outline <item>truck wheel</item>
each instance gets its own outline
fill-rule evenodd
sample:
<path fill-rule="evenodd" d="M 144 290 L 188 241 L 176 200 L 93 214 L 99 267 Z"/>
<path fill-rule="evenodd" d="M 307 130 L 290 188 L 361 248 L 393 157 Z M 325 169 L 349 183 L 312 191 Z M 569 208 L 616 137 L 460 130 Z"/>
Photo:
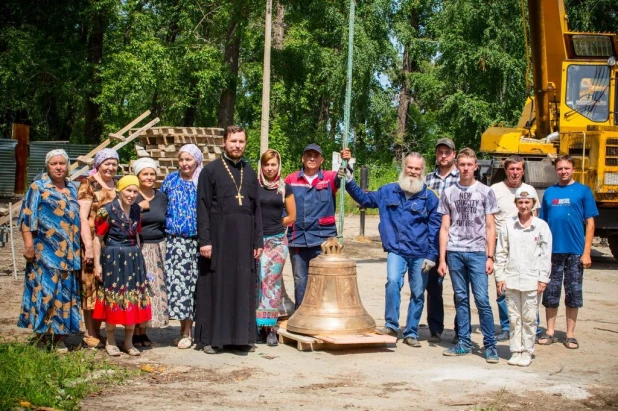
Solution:
<path fill-rule="evenodd" d="M 618 235 L 613 235 L 608 238 L 608 242 L 610 250 L 613 256 L 617 261 L 618 259 Z"/>

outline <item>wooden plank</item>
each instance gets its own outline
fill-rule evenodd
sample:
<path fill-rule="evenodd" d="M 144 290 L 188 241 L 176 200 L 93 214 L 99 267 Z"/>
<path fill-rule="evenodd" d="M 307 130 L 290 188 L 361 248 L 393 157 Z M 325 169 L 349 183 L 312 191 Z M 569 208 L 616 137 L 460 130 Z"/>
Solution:
<path fill-rule="evenodd" d="M 279 342 L 283 344 L 294 345 L 300 351 L 333 350 L 344 350 L 364 348 L 376 348 L 385 347 L 396 343 L 396 338 L 376 333 L 345 335 L 336 336 L 332 335 L 324 336 L 325 335 L 314 336 L 310 336 L 293 333 L 287 330 L 286 323 L 279 324 L 277 332 L 279 337 Z"/>
<path fill-rule="evenodd" d="M 14 183 L 14 193 L 19 194 L 24 194 L 26 190 L 27 172 L 27 165 L 29 153 L 30 131 L 30 125 L 14 123 L 12 126 L 12 139 L 17 141 L 15 148 L 16 173 Z"/>
<path fill-rule="evenodd" d="M 147 111 L 143 113 L 132 121 L 122 129 L 115 133 L 121 135 L 132 128 L 133 126 L 137 124 L 151 113 L 148 109 Z M 111 141 L 109 137 L 83 157 L 93 157 L 96 153 L 110 145 Z M 79 167 L 79 163 L 75 162 L 70 166 L 69 173 L 70 173 Z M 76 174 L 79 175 L 85 171 L 88 167 L 84 167 Z"/>
<path fill-rule="evenodd" d="M 397 338 L 392 336 L 375 333 L 368 334 L 340 335 L 318 335 L 315 337 L 333 344 L 354 344 L 377 343 L 394 344 L 397 342 Z"/>

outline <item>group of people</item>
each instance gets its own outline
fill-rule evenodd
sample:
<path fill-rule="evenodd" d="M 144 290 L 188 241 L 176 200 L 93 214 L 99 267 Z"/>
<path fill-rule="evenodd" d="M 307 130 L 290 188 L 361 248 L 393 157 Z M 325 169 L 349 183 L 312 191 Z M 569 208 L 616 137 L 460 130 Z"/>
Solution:
<path fill-rule="evenodd" d="M 384 250 L 388 252 L 384 333 L 399 336 L 400 293 L 407 271 L 412 295 L 402 342 L 419 348 L 418 326 L 427 294 L 430 341 L 439 342 L 444 328 L 442 279 L 448 272 L 452 278 L 456 311 L 456 344 L 443 354 L 462 355 L 471 353 L 469 289 L 470 285 L 479 313 L 487 362 L 498 362 L 491 307 L 488 295 L 488 276 L 495 271 L 501 309 L 501 338 L 510 338 L 513 357 L 508 364 L 527 365 L 531 362 L 541 292 L 547 315 L 547 330 L 538 343 L 552 344 L 563 275 L 567 295 L 567 348 L 579 347 L 573 335 L 578 308 L 582 306 L 582 272 L 590 263 L 590 251 L 596 208 L 589 189 L 573 180 L 573 159 L 563 156 L 555 163 L 560 182 L 546 191 L 541 207 L 541 220 L 535 216 L 539 203 L 534 188 L 522 183 L 524 160 L 516 156 L 505 160 L 506 180 L 489 188 L 474 179 L 478 163 L 474 152 L 466 147 L 457 154 L 452 139 L 440 139 L 436 145 L 437 169 L 425 178 L 425 159 L 416 152 L 404 158 L 399 181 L 367 194 L 355 184 L 351 170 L 324 171 L 322 147 L 310 143 L 302 154 L 302 168 L 283 179 L 281 154 L 270 149 L 262 154 L 257 172 L 243 158 L 248 136 L 242 127 L 230 126 L 224 132 L 223 155 L 203 167 L 202 151 L 191 143 L 178 151 L 178 170 L 166 176 L 160 189 L 154 188 L 158 170 L 155 160 L 143 157 L 132 164 L 134 174 L 115 179 L 119 161 L 116 151 L 104 148 L 95 157 L 92 171 L 77 189 L 68 181 L 69 158 L 62 149 L 46 154 L 47 173 L 32 183 L 24 199 L 18 223 L 24 239 L 27 267 L 19 326 L 32 329 L 43 343 L 65 352 L 64 336 L 80 331 L 83 318 L 83 345 L 105 349 L 110 356 L 141 354 L 137 347 L 151 346 L 147 328 L 168 326 L 170 319 L 180 320 L 180 332 L 174 343 L 180 350 L 199 344 L 208 355 L 229 347 L 240 353 L 255 351 L 254 343 L 278 344 L 275 330 L 282 294 L 282 270 L 289 253 L 292 267 L 296 308 L 303 302 L 310 261 L 321 253 L 320 245 L 335 234 L 335 196 L 343 181 L 346 191 L 363 207 L 380 208 L 380 233 Z M 124 340 L 119 348 L 114 337 L 116 325 L 124 326 Z M 342 160 L 351 160 L 351 151 L 343 150 Z M 106 326 L 105 338 L 100 331 L 102 321 Z"/>
<path fill-rule="evenodd" d="M 591 266 L 590 253 L 594 230 L 594 218 L 598 213 L 591 189 L 573 180 L 574 160 L 569 156 L 560 156 L 555 163 L 558 183 L 548 188 L 540 202 L 534 188 L 523 182 L 525 160 L 518 156 L 509 156 L 503 163 L 506 179 L 489 187 L 476 180 L 478 161 L 473 149 L 465 148 L 457 152 L 451 138 L 441 138 L 436 143 L 436 169 L 425 177 L 425 160 L 419 153 L 410 153 L 404 158 L 398 182 L 385 185 L 376 191 L 366 193 L 351 179 L 346 182 L 346 189 L 353 199 L 363 207 L 378 208 L 380 212 L 379 230 L 384 250 L 388 253 L 385 293 L 385 325 L 381 333 L 399 337 L 400 294 L 407 271 L 411 293 L 406 326 L 402 332 L 403 343 L 413 347 L 420 347 L 418 329 L 427 290 L 427 319 L 431 335 L 429 342 L 440 342 L 444 328 L 443 279 L 448 273 L 451 277 L 456 311 L 454 345 L 442 353 L 447 356 L 460 356 L 472 353 L 470 295 L 471 290 L 478 311 L 486 362 L 498 363 L 497 341 L 509 340 L 512 356 L 508 361 L 509 365 L 527 366 L 531 364 L 535 341 L 544 345 L 555 343 L 555 324 L 563 283 L 565 290 L 567 327 L 564 345 L 570 349 L 580 348 L 574 334 L 578 310 L 583 304 L 582 285 L 584 268 Z M 493 314 L 489 299 L 489 277 L 495 273 L 501 331 L 495 334 Z M 541 302 L 545 308 L 547 325 L 545 333 L 541 335 L 539 324 L 539 309 Z"/>

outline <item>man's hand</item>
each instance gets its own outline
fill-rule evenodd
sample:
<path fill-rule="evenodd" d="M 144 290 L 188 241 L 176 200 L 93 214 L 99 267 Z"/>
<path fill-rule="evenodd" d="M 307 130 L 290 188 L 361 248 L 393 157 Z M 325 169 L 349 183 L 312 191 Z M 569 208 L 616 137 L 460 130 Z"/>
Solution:
<path fill-rule="evenodd" d="M 205 258 L 211 258 L 212 254 L 212 245 L 208 245 L 200 247 L 200 255 Z"/>
<path fill-rule="evenodd" d="M 506 284 L 504 281 L 500 281 L 496 283 L 496 287 L 498 295 L 503 295 L 506 289 Z"/>
<path fill-rule="evenodd" d="M 350 150 L 346 148 L 340 152 L 342 160 L 347 160 L 348 162 L 346 167 L 341 166 L 338 171 L 338 177 L 340 180 L 344 180 L 348 182 L 353 180 L 353 168 L 349 161 L 352 158 Z"/>
<path fill-rule="evenodd" d="M 546 288 L 547 284 L 542 282 L 538 282 L 537 291 L 540 294 L 544 292 Z"/>
<path fill-rule="evenodd" d="M 431 270 L 436 264 L 434 261 L 428 259 L 424 259 L 421 269 L 422 269 L 422 272 L 427 272 Z"/>
<path fill-rule="evenodd" d="M 488 276 L 493 274 L 494 269 L 494 263 L 493 259 L 488 258 L 486 262 L 486 273 Z"/>
<path fill-rule="evenodd" d="M 27 262 L 32 262 L 34 258 L 35 254 L 34 250 L 34 246 L 30 245 L 31 246 L 25 246 L 24 250 L 23 255 Z"/>
<path fill-rule="evenodd" d="M 589 268 L 591 265 L 591 259 L 590 254 L 583 254 L 580 259 L 583 265 L 583 268 Z"/>
<path fill-rule="evenodd" d="M 437 271 L 438 273 L 441 277 L 445 277 L 448 271 L 447 265 L 446 262 L 442 261 L 439 264 Z"/>
<path fill-rule="evenodd" d="M 349 160 L 352 158 L 351 151 L 347 148 L 343 150 L 342 149 L 340 153 L 343 160 Z"/>
<path fill-rule="evenodd" d="M 259 259 L 261 257 L 263 250 L 263 248 L 257 248 L 259 249 L 254 249 L 254 259 Z"/>

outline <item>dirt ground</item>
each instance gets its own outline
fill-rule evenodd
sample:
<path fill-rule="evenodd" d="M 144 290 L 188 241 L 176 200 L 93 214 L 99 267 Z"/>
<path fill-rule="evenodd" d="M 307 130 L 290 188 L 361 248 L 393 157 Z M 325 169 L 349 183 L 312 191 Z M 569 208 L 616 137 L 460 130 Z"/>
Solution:
<path fill-rule="evenodd" d="M 450 346 L 454 313 L 450 280 L 446 279 L 444 285 L 446 320 L 442 343 L 432 345 L 426 341 L 429 335 L 426 325 L 420 329 L 421 349 L 400 344 L 382 348 L 335 351 L 300 352 L 293 346 L 270 347 L 259 345 L 255 353 L 240 355 L 230 352 L 208 355 L 194 349 L 179 350 L 170 344 L 179 331 L 179 324 L 175 320 L 170 327 L 148 332 L 155 345 L 136 359 L 125 356 L 111 360 L 142 371 L 123 383 L 84 400 L 83 410 L 115 409 L 168 410 L 216 409 L 394 409 L 408 408 L 425 409 L 618 409 L 618 357 L 614 351 L 618 345 L 618 263 L 611 256 L 608 249 L 599 244 L 594 248 L 592 268 L 585 272 L 585 306 L 580 312 L 576 333 L 581 346 L 580 350 L 568 350 L 561 344 L 536 346 L 533 364 L 526 368 L 508 366 L 506 361 L 509 357 L 508 342 L 499 343 L 500 364 L 488 365 L 481 354 L 482 339 L 476 309 L 472 314 L 474 355 L 458 358 L 444 357 L 441 352 Z M 368 244 L 351 241 L 359 232 L 359 217 L 347 217 L 345 227 L 346 253 L 356 261 L 359 287 L 363 304 L 379 326 L 384 324 L 384 292 L 386 256 L 377 241 Z M 25 336 L 28 332 L 15 327 L 21 298 L 24 262 L 21 256 L 21 240 L 15 236 L 18 280 L 14 281 L 10 245 L 0 249 L 0 336 Z M 378 241 L 377 217 L 368 217 L 366 235 Z M 402 292 L 401 323 L 405 324 L 409 290 L 406 284 Z M 284 271 L 289 294 L 293 296 L 293 282 L 289 262 Z M 559 314 L 557 338 L 564 338 L 565 320 L 562 307 Z M 495 322 L 498 330 L 497 311 L 494 303 Z M 492 284 L 489 295 L 496 295 Z M 101 361 L 107 360 L 101 351 Z"/>

